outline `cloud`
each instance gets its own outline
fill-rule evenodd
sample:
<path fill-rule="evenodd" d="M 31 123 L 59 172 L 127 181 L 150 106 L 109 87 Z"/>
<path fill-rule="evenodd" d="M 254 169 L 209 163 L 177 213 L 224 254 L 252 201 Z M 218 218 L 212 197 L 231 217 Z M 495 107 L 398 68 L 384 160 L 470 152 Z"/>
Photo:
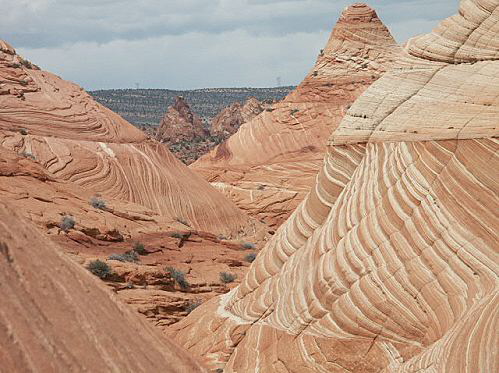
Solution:
<path fill-rule="evenodd" d="M 84 42 L 58 48 L 18 49 L 20 53 L 35 61 L 44 69 L 57 72 L 66 79 L 76 81 L 88 89 L 94 89 L 114 87 L 133 87 L 136 82 L 142 87 L 155 88 L 190 89 L 206 87 L 241 86 L 265 87 L 275 85 L 277 75 L 282 77 L 283 84 L 294 84 L 302 79 L 305 74 L 312 66 L 319 51 L 327 40 L 329 32 L 307 33 L 298 33 L 280 36 L 256 36 L 242 30 L 237 30 L 214 35 L 203 33 L 192 33 L 131 41 L 118 40 L 103 44 Z M 73 63 L 60 63 L 69 60 Z"/>
<path fill-rule="evenodd" d="M 194 88 L 208 86 L 273 85 L 277 76 L 282 76 L 285 83 L 294 84 L 299 82 L 315 62 L 317 51 L 323 47 L 330 32 L 341 12 L 351 1 L 341 0 L 84 0 L 0 0 L 0 7 L 4 13 L 0 25 L 0 37 L 8 41 L 29 59 L 45 68 L 77 82 L 87 88 L 131 87 L 137 81 L 144 87 Z M 430 31 L 438 22 L 456 11 L 456 0 L 375 0 L 370 2 L 400 43 L 417 34 Z"/>

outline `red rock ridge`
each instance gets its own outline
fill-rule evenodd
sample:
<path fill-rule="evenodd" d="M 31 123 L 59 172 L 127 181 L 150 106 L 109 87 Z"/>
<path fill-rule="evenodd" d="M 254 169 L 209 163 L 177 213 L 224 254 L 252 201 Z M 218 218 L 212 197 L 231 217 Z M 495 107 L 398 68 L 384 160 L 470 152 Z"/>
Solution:
<path fill-rule="evenodd" d="M 119 116 L 96 102 L 80 87 L 45 71 L 33 69 L 26 63 L 21 63 L 13 48 L 2 41 L 0 55 L 0 74 L 3 93 L 0 97 L 0 146 L 32 157 L 53 176 L 61 180 L 70 181 L 106 198 L 137 203 L 169 219 L 177 218 L 186 221 L 195 229 L 236 237 L 255 230 L 256 224 L 230 201 L 174 157 L 165 146 L 153 140 Z"/>
<path fill-rule="evenodd" d="M 459 13 L 441 22 L 432 33 L 411 39 L 393 66 L 355 101 L 329 139 L 323 165 L 309 194 L 263 249 L 240 285 L 227 295 L 213 299 L 174 327 L 174 336 L 193 352 L 210 358 L 212 367 L 228 372 L 276 371 L 291 372 L 464 372 L 498 372 L 499 274 L 498 244 L 499 240 L 499 126 L 499 60 L 492 51 L 499 43 L 499 2 L 487 0 L 461 0 Z"/>
<path fill-rule="evenodd" d="M 232 199 L 243 210 L 275 227 L 279 226 L 302 201 L 312 185 L 319 170 L 323 165 L 322 160 L 328 136 L 336 127 L 349 107 L 357 97 L 389 68 L 400 50 L 389 31 L 371 8 L 363 4 L 354 4 L 344 11 L 335 27 L 325 48 L 321 52 L 314 67 L 299 86 L 283 100 L 241 126 L 236 134 L 194 163 L 191 168 L 202 174 L 206 179 Z"/>
<path fill-rule="evenodd" d="M 0 323 L 0 371 L 5 372 L 103 372 L 107 371 L 136 372 L 201 372 L 206 370 L 184 351 L 140 319 L 137 314 L 118 302 L 102 284 L 85 270 L 61 253 L 61 249 L 37 232 L 29 221 L 20 218 L 14 210 L 0 201 L 0 296 L 1 300 Z"/>

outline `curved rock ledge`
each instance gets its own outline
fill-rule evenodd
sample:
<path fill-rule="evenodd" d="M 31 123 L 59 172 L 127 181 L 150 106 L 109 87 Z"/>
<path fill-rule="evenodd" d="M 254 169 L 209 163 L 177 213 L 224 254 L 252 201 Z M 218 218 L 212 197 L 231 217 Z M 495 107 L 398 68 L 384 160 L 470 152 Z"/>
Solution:
<path fill-rule="evenodd" d="M 374 10 L 364 4 L 355 4 L 345 9 L 334 29 L 326 46 L 320 53 L 314 67 L 299 86 L 281 102 L 276 104 L 252 120 L 242 125 L 236 134 L 190 166 L 233 200 L 239 207 L 276 228 L 285 221 L 309 191 L 321 166 L 328 136 L 335 130 L 345 113 L 358 96 L 388 69 L 400 50 L 389 31 L 379 18 Z"/>
<path fill-rule="evenodd" d="M 259 225 L 201 178 L 176 159 L 164 146 L 151 139 L 116 114 L 94 101 L 83 89 L 52 74 L 20 63 L 21 59 L 7 43 L 0 42 L 0 145 L 21 154 L 27 154 L 48 170 L 54 177 L 75 183 L 95 193 L 106 197 L 140 204 L 170 219 L 180 219 L 196 229 L 232 237 L 255 233 Z"/>
<path fill-rule="evenodd" d="M 330 139 L 323 167 L 311 192 L 261 252 L 241 284 L 230 293 L 205 305 L 174 327 L 173 333 L 183 345 L 198 354 L 209 357 L 212 365 L 227 372 L 265 371 L 294 372 L 493 372 L 499 369 L 496 353 L 498 347 L 499 241 L 499 181 L 495 174 L 499 167 L 498 113 L 499 107 L 499 60 L 493 59 L 469 64 L 439 61 L 422 53 L 415 57 L 412 47 L 433 40 L 425 49 L 435 55 L 449 55 L 445 46 L 460 40 L 459 50 L 466 50 L 469 60 L 480 59 L 498 44 L 499 34 L 483 31 L 497 29 L 499 22 L 499 4 L 495 1 L 462 1 L 459 15 L 443 21 L 432 35 L 411 40 L 394 68 L 374 84 L 357 100 Z M 470 26 L 471 19 L 483 38 L 473 38 L 459 31 Z"/>

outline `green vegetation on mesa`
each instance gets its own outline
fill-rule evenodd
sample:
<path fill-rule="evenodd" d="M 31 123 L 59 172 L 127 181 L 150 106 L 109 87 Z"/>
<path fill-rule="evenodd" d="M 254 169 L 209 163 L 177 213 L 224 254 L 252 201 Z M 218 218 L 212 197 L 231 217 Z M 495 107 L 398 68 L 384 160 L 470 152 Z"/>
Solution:
<path fill-rule="evenodd" d="M 128 121 L 138 127 L 147 126 L 157 126 L 169 106 L 173 104 L 176 96 L 183 96 L 190 106 L 192 110 L 206 122 L 210 122 L 221 110 L 235 102 L 244 103 L 249 97 L 254 97 L 260 101 L 278 101 L 282 99 L 296 87 L 290 86 L 285 87 L 265 88 L 212 88 L 182 91 L 163 89 L 115 89 L 91 91 L 90 93 L 97 101 L 120 115 Z"/>

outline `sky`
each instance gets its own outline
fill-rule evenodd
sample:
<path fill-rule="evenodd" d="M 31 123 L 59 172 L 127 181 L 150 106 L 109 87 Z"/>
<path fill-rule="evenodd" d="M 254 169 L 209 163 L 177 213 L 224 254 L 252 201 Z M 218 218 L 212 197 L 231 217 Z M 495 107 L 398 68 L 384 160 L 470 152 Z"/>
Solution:
<path fill-rule="evenodd" d="M 187 89 L 214 87 L 276 87 L 279 76 L 281 85 L 297 85 L 313 65 L 318 53 L 324 46 L 342 10 L 354 1 L 333 0 L 0 0 L 2 19 L 0 26 L 0 37 L 15 47 L 18 53 L 47 70 L 79 84 L 88 90 L 118 88 L 154 88 Z M 415 35 L 430 32 L 440 20 L 457 12 L 459 0 L 371 0 L 366 3 L 372 6 L 400 44 Z"/>

